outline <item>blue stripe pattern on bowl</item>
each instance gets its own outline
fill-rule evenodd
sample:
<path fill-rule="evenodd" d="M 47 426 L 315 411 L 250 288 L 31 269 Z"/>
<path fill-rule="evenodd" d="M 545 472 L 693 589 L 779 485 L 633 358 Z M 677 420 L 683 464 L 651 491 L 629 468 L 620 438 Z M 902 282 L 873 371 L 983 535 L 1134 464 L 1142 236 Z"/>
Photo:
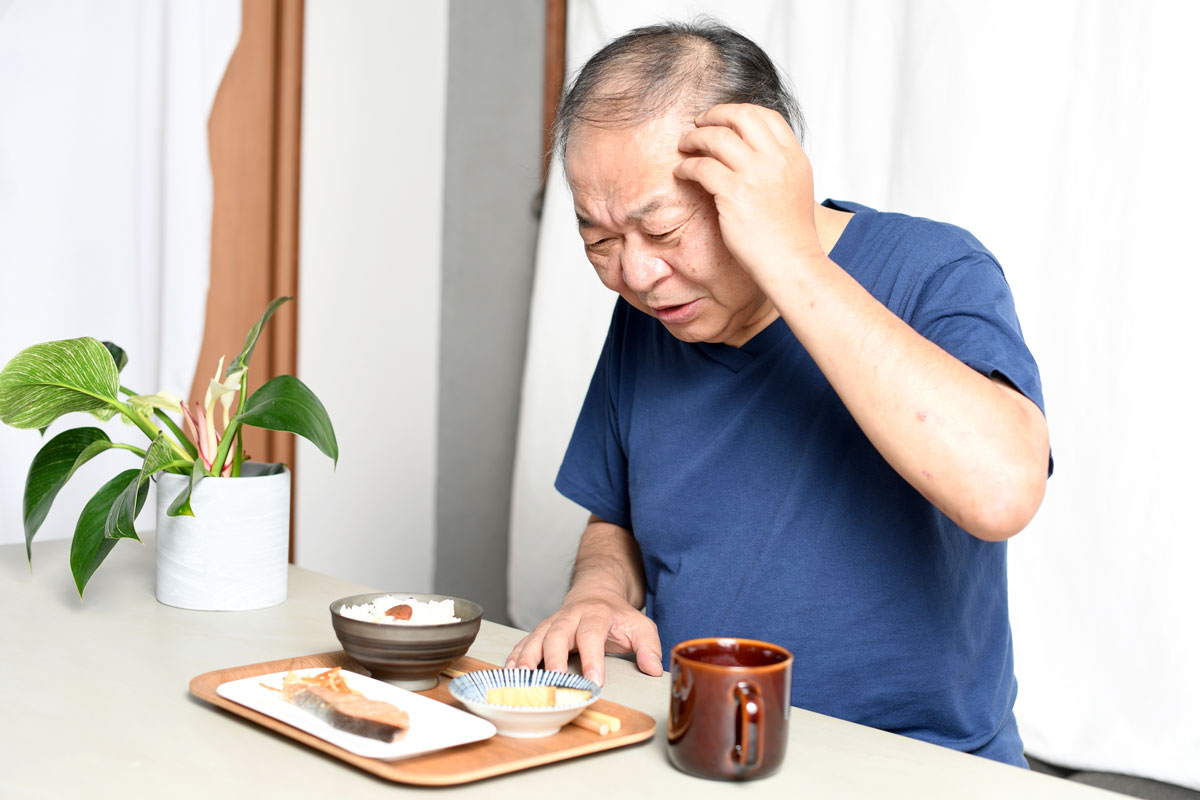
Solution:
<path fill-rule="evenodd" d="M 556 707 L 560 709 L 571 708 L 588 704 L 601 693 L 600 687 L 588 679 L 574 674 L 543 670 L 515 669 L 492 669 L 466 673 L 453 679 L 448 686 L 451 695 L 460 701 L 487 704 L 486 696 L 488 689 L 510 687 L 528 687 L 548 685 L 557 687 L 586 690 L 592 693 L 590 698 Z M 524 708 L 520 707 L 495 705 L 499 708 Z"/>

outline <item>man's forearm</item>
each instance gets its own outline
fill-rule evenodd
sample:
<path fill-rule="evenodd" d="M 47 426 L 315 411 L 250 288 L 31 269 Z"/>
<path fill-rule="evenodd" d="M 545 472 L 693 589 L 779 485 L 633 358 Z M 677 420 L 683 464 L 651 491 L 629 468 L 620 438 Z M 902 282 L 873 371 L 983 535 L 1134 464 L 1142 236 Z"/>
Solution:
<path fill-rule="evenodd" d="M 573 571 L 568 597 L 584 597 L 597 594 L 617 594 L 635 608 L 643 607 L 645 600 L 645 583 L 640 549 L 630 531 L 592 515 L 581 538 Z"/>
<path fill-rule="evenodd" d="M 764 288 L 868 437 L 888 462 L 929 500 L 969 532 L 984 539 L 1003 539 L 1021 529 L 1039 505 L 1045 485 L 1048 448 L 1044 418 L 1034 404 L 1013 390 L 975 372 L 921 336 L 875 300 L 836 265 L 823 256 L 815 259 L 811 268 L 796 269 L 785 279 Z"/>

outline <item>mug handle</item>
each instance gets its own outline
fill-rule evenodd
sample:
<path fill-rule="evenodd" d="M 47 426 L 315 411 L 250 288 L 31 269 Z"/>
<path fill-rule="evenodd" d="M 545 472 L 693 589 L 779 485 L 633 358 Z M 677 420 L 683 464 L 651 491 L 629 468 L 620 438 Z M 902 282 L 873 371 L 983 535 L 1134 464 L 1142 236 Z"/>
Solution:
<path fill-rule="evenodd" d="M 761 741 L 762 703 L 761 694 L 757 686 L 745 681 L 739 681 L 733 689 L 737 703 L 737 709 L 735 717 L 735 742 L 732 755 L 734 763 L 740 770 L 747 771 L 758 767 L 761 763 Z"/>

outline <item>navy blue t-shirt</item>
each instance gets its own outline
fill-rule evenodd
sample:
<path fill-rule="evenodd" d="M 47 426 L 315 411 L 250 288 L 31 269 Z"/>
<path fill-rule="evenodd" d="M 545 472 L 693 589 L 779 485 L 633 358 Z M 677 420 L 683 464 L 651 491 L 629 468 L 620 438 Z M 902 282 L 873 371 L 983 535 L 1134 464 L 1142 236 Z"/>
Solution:
<path fill-rule="evenodd" d="M 665 655 L 676 642 L 695 637 L 736 636 L 778 642 L 795 654 L 791 702 L 796 706 L 1016 764 L 1024 764 L 1012 711 L 1016 691 L 1007 605 L 1006 544 L 984 542 L 964 532 L 902 479 L 877 452 L 781 317 L 741 347 L 679 341 L 655 320 L 618 299 L 610 330 L 556 483 L 557 490 L 598 516 L 632 531 L 641 549 L 647 582 L 647 614 L 657 623 Z M 1001 376 L 1042 407 L 1038 369 L 1022 338 L 1009 287 L 995 258 L 969 233 L 953 226 L 828 200 L 825 205 L 855 213 L 829 256 L 915 330 L 984 375 Z"/>

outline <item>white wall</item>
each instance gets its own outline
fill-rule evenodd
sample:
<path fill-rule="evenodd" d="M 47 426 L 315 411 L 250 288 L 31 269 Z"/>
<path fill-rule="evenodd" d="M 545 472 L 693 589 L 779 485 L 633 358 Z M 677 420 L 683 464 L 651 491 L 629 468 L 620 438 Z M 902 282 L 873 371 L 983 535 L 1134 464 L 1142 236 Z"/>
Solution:
<path fill-rule="evenodd" d="M 309 443 L 298 440 L 296 462 L 296 564 L 388 590 L 429 591 L 433 576 L 437 385 L 448 8 L 446 1 L 417 3 L 309 1 L 306 6 L 301 184 L 298 375 L 324 401 L 334 423 L 341 455 L 337 469 Z"/>
<path fill-rule="evenodd" d="M 39 342 L 83 336 L 112 340 L 127 350 L 130 359 L 121 383 L 138 392 L 188 394 L 202 338 L 208 277 L 211 204 L 206 125 L 215 93 L 240 33 L 240 0 L 187 4 L 132 0 L 95 3 L 84 0 L 0 0 L 0 290 L 0 367 L 23 348 Z M 22 499 L 29 463 L 46 441 L 65 430 L 99 425 L 89 414 L 69 414 L 54 423 L 44 440 L 34 431 L 0 427 L 0 545 L 24 541 Z M 105 481 L 140 462 L 129 452 L 111 451 L 86 464 L 62 490 L 33 545 L 36 572 L 67 570 L 67 563 L 49 564 L 38 557 L 38 542 L 71 537 L 82 507 Z M 141 432 L 115 419 L 100 425 L 112 439 L 144 447 L 149 442 Z M 137 523 L 140 530 L 153 528 L 153 494 Z"/>

